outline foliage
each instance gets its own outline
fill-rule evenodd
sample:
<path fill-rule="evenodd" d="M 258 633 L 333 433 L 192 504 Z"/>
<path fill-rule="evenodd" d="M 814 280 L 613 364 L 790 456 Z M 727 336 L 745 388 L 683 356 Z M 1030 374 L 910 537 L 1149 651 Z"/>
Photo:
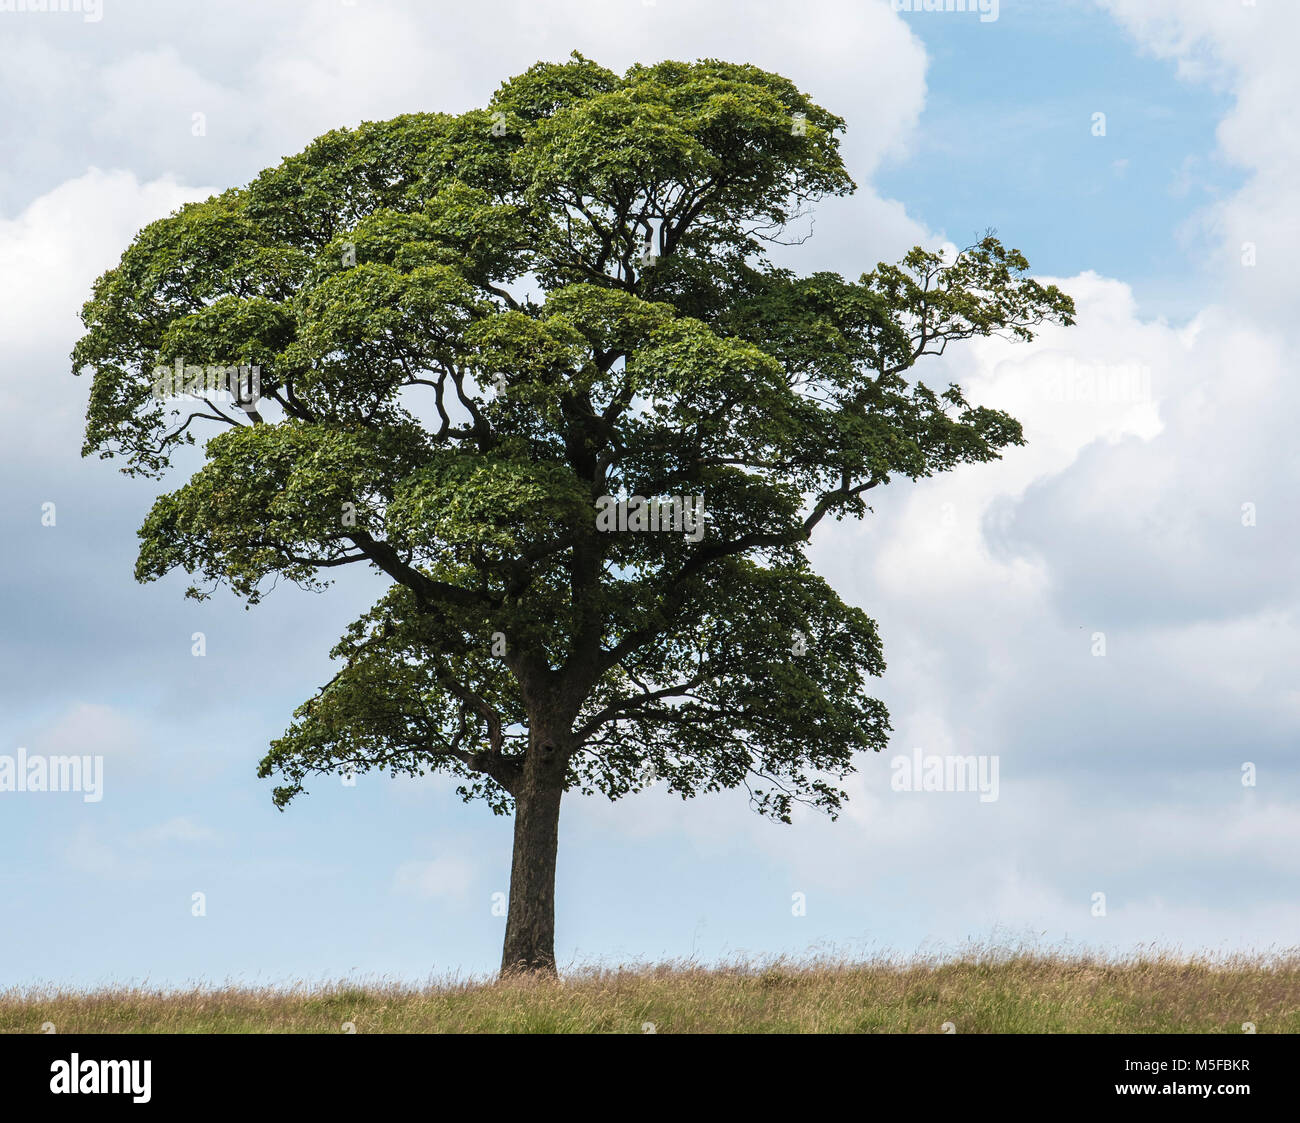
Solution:
<path fill-rule="evenodd" d="M 404 116 L 331 132 L 252 181 L 148 225 L 93 290 L 73 365 L 94 368 L 84 452 L 120 458 L 124 471 L 161 478 L 199 423 L 215 423 L 200 471 L 156 503 L 142 528 L 137 577 L 147 581 L 179 568 L 254 602 L 279 578 L 318 588 L 334 567 L 371 565 L 392 578 L 392 588 L 339 642 L 340 672 L 306 704 L 260 765 L 282 807 L 318 772 L 449 770 L 500 813 L 510 809 L 532 751 L 561 752 L 565 786 L 616 798 L 658 777 L 683 796 L 746 785 L 758 810 L 787 821 L 796 800 L 836 811 L 855 753 L 885 744 L 889 716 L 864 686 L 885 668 L 875 624 L 809 570 L 805 547 L 823 519 L 863 516 L 870 489 L 992 459 L 1023 437 L 1007 414 L 968 403 L 957 385 L 933 389 L 910 378 L 913 365 L 957 340 L 1000 333 L 1028 340 L 1043 321 L 1071 322 L 1071 299 L 1028 278 L 1026 260 L 990 235 L 954 257 L 920 249 L 851 281 L 827 272 L 803 278 L 769 263 L 764 248 L 810 202 L 854 189 L 837 150 L 844 124 L 774 73 L 714 60 L 634 67 L 621 77 L 575 54 L 565 65 L 540 64 L 504 84 L 484 111 Z M 258 366 L 263 398 L 247 411 L 209 398 L 177 404 L 150 396 L 153 369 L 177 363 Z M 601 496 L 704 496 L 708 533 L 601 533 L 593 517 Z"/>

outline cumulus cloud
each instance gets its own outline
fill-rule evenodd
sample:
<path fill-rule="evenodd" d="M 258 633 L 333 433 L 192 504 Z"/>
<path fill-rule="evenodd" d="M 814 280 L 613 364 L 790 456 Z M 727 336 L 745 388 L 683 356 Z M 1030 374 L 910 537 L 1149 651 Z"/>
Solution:
<path fill-rule="evenodd" d="M 80 333 L 79 313 L 97 276 L 115 264 L 137 230 L 187 202 L 211 195 L 211 188 L 181 186 L 172 175 L 141 183 L 132 172 L 91 168 L 31 202 L 12 219 L 0 219 L 0 338 L 4 339 L 5 357 L 0 366 L 0 421 L 5 439 L 0 461 L 20 462 L 26 471 L 38 460 L 67 461 L 59 452 L 79 447 L 89 380 L 74 381 L 66 357 Z"/>
<path fill-rule="evenodd" d="M 1122 0 L 1103 0 L 1103 5 L 1146 51 L 1175 62 L 1187 81 L 1208 83 L 1232 96 L 1233 105 L 1217 129 L 1220 158 L 1249 173 L 1243 189 L 1205 209 L 1195 220 L 1196 229 L 1214 249 L 1207 264 L 1211 275 L 1226 287 L 1235 307 L 1264 323 L 1284 321 L 1295 300 L 1291 280 L 1300 250 L 1300 228 L 1295 221 L 1296 185 L 1300 180 L 1300 74 L 1295 67 L 1293 46 L 1300 34 L 1300 7 L 1289 3 L 1220 3 L 1215 0 L 1156 0 L 1138 5 Z"/>
<path fill-rule="evenodd" d="M 793 831 L 762 822 L 732 797 L 687 807 L 656 792 L 616 805 L 574 800 L 565 836 L 629 841 L 648 853 L 669 847 L 720 874 L 760 861 L 765 880 L 814 887 L 904 946 L 1005 926 L 1119 946 L 1145 939 L 1258 947 L 1294 933 L 1298 786 L 1293 747 L 1300 712 L 1291 500 L 1297 457 L 1285 427 L 1295 410 L 1291 265 L 1300 250 L 1300 89 L 1291 55 L 1300 7 L 1194 0 L 1107 4 L 1138 45 L 1233 98 L 1219 132 L 1220 158 L 1247 172 L 1246 185 L 1197 216 L 1195 229 L 1214 251 L 1197 276 L 1206 294 L 1196 315 L 1175 324 L 1145 313 L 1126 279 L 1089 273 L 1055 279 L 1080 305 L 1076 328 L 1046 330 L 1032 346 L 983 341 L 923 371 L 933 385 L 959 380 L 973 399 L 1020 417 L 1030 443 L 999 462 L 885 490 L 862 525 L 836 524 L 813 548 L 816 566 L 880 622 L 890 668 L 879 689 L 895 717 L 894 751 L 997 754 L 1001 764 L 1000 800 L 890 790 L 888 756 L 864 760 L 839 824 L 805 816 Z M 74 465 L 86 387 L 66 374 L 81 301 L 139 227 L 183 203 L 244 181 L 330 127 L 415 110 L 457 110 L 484 103 L 500 79 L 575 48 L 617 70 L 637 60 L 714 55 L 778 69 L 851 124 L 844 152 L 861 194 L 825 205 L 808 224 L 815 237 L 781 259 L 800 269 L 860 270 L 938 235 L 931 221 L 873 186 L 879 169 L 913 151 L 927 91 L 927 57 L 911 26 L 881 1 L 689 3 L 685 0 L 491 0 L 450 10 L 369 0 L 296 9 L 231 5 L 229 19 L 193 21 L 168 6 L 134 5 L 75 37 L 34 21 L 14 26 L 0 92 L 43 89 L 0 171 L 0 416 L 4 514 L 23 563 L 8 589 L 0 672 L 34 709 L 17 720 L 31 750 L 130 753 L 147 738 L 149 705 L 66 704 L 146 681 L 164 686 L 180 718 L 207 704 L 223 730 L 233 718 L 219 700 L 248 697 L 247 672 L 294 635 L 296 653 L 323 651 L 319 602 L 295 603 L 237 657 L 218 662 L 258 621 L 219 605 L 202 626 L 217 636 L 202 692 L 186 659 L 194 618 L 128 586 L 134 529 L 148 500 L 100 464 Z M 479 880 L 472 862 L 443 853 L 398 864 L 390 885 L 399 897 L 463 897 Z M 121 858 L 87 827 L 72 834 L 64 857 L 86 873 L 121 873 Z M 211 830 L 181 816 L 141 833 L 139 845 L 213 841 Z M 39 528 L 33 503 L 50 495 L 73 501 L 56 532 Z M 248 766 L 265 745 L 259 731 L 228 740 Z M 285 717 L 299 697 L 264 690 L 266 705 Z M 1205 170 L 1190 156 L 1178 174 L 1189 191 Z M 1091 916 L 1092 893 L 1107 892 L 1108 917 Z M 1258 766 L 1258 788 L 1242 787 L 1244 763 Z"/>

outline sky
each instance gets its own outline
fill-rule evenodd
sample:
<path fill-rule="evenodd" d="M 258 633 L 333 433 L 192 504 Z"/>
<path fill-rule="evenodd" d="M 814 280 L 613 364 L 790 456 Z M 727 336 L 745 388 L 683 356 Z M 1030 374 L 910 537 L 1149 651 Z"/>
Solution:
<path fill-rule="evenodd" d="M 4 859 L 0 987 L 442 978 L 490 973 L 500 959 L 511 822 L 459 800 L 445 778 L 323 780 L 281 814 L 255 765 L 299 705 L 332 675 L 328 648 L 384 588 L 377 576 L 348 573 L 323 595 L 283 586 L 250 611 L 227 590 L 200 604 L 184 599 L 184 573 L 142 586 L 132 579 L 138 528 L 160 489 L 179 486 L 198 461 L 180 461 L 166 484 L 129 479 L 80 451 L 89 382 L 69 370 L 81 302 L 143 224 L 254 176 L 330 128 L 412 112 L 484 106 L 501 80 L 576 49 L 611 69 L 663 59 L 723 58 L 779 71 L 850 124 L 842 152 L 859 191 L 818 207 L 782 265 L 856 275 L 917 245 L 969 244 L 990 227 L 1077 301 L 1077 325 L 1044 330 L 1032 344 L 980 340 L 931 362 L 923 377 L 1020 418 L 1029 442 L 997 462 L 880 490 L 866 519 L 823 527 L 811 559 L 844 598 L 878 620 L 889 668 L 875 686 L 895 725 L 890 750 L 861 761 L 839 820 L 802 812 L 789 827 L 755 816 L 741 791 L 682 802 L 657 788 L 618 802 L 570 795 L 561 816 L 556 953 L 562 966 L 671 960 L 949 953 L 979 942 L 1105 950 L 1268 951 L 1294 946 L 1300 925 L 1300 688 L 1293 418 L 1300 409 L 1293 268 L 1300 248 L 1300 6 L 1286 0 L 1001 0 L 994 20 L 975 12 L 895 11 L 889 0 L 487 0 L 469 4 L 329 0 L 174 4 L 107 0 L 64 12 L 0 11 L 0 514 L 10 534 L 0 589 L 0 752 L 102 756 L 101 793 L 0 791 Z M 904 768 L 920 758 L 974 756 L 997 773 L 996 795 L 906 788 Z"/>

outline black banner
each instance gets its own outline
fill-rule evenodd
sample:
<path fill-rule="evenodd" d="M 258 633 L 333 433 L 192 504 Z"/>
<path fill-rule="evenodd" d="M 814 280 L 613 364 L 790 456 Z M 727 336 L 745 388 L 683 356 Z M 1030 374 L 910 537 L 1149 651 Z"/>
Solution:
<path fill-rule="evenodd" d="M 0 1037 L 0 1080 L 6 1108 L 101 1110 L 110 1099 L 132 1110 L 272 1106 L 341 1110 L 410 1102 L 435 1107 L 481 1095 L 489 1111 L 506 1101 L 558 1096 L 572 1104 L 647 1107 L 655 1103 L 694 1114 L 708 1102 L 732 1108 L 749 1101 L 815 1111 L 851 1089 L 866 1111 L 882 1106 L 877 1097 L 887 1091 L 914 1106 L 1090 1106 L 1132 1100 L 1144 1105 L 1204 1103 L 1221 1113 L 1237 1100 L 1257 1108 L 1293 1100 L 1298 1040 L 1290 1036 L 1057 1035 L 753 1036 L 683 1037 L 665 1034 L 589 1037 L 497 1037 L 341 1034 L 323 1035 L 41 1035 Z"/>

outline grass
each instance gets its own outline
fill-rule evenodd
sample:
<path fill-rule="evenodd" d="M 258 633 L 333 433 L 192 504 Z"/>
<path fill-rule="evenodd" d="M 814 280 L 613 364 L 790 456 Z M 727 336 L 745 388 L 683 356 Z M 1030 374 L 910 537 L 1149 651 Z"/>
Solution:
<path fill-rule="evenodd" d="M 949 1022 L 961 1033 L 1243 1032 L 1243 1023 L 1253 1023 L 1259 1033 L 1300 1033 L 1300 952 L 1254 957 L 1184 957 L 1162 952 L 1115 958 L 1023 952 L 978 952 L 951 959 L 739 963 L 710 967 L 685 961 L 656 966 L 586 967 L 567 972 L 563 979 L 449 980 L 421 987 L 392 984 L 299 984 L 285 988 L 203 987 L 177 992 L 134 987 L 86 991 L 0 991 L 0 1032 L 33 1033 L 48 1021 L 61 1033 L 139 1032 L 144 1033 L 641 1033 L 940 1033 Z"/>

